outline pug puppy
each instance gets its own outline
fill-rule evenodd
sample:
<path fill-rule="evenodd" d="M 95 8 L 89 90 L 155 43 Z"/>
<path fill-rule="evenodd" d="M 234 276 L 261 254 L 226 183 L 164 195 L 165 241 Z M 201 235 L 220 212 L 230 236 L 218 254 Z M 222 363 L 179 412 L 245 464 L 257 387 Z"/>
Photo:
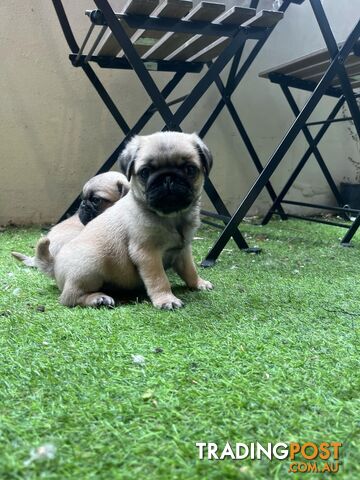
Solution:
<path fill-rule="evenodd" d="M 116 172 L 107 172 L 94 176 L 84 185 L 82 193 L 82 200 L 78 212 L 78 216 L 82 224 L 85 225 L 103 212 L 121 198 L 128 192 L 130 185 L 126 178 L 122 173 Z"/>
<path fill-rule="evenodd" d="M 54 273 L 58 287 L 62 292 L 59 302 L 68 306 L 114 306 L 114 299 L 105 293 L 107 286 L 130 290 L 144 286 L 155 308 L 174 309 L 184 305 L 173 293 L 164 269 L 172 267 L 191 289 L 208 290 L 213 288 L 212 284 L 198 276 L 192 256 L 191 243 L 195 230 L 199 227 L 200 199 L 205 176 L 209 174 L 212 164 L 212 157 L 207 147 L 197 135 L 174 132 L 160 132 L 146 136 L 136 136 L 128 144 L 120 157 L 120 165 L 130 181 L 130 192 L 112 207 L 89 223 L 76 238 L 65 245 L 54 259 Z"/>
<path fill-rule="evenodd" d="M 48 248 L 51 257 L 55 257 L 63 246 L 78 235 L 83 230 L 84 226 L 107 209 L 128 192 L 129 187 L 129 183 L 123 174 L 116 172 L 108 172 L 97 175 L 92 178 L 84 185 L 82 193 L 82 200 L 77 213 L 51 228 L 46 237 L 49 242 Z M 36 257 L 30 257 L 18 252 L 12 252 L 12 255 L 26 266 L 39 268 L 46 273 L 50 273 L 48 270 L 48 253 L 43 249 L 37 249 Z"/>

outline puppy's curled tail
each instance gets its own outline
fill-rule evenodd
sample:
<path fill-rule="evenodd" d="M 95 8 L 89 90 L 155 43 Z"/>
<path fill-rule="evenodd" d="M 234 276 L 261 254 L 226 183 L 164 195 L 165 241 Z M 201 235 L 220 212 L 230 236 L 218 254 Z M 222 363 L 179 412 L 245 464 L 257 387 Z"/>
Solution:
<path fill-rule="evenodd" d="M 54 258 L 51 254 L 49 250 L 50 240 L 46 237 L 39 240 L 36 246 L 35 265 L 38 268 L 44 273 L 54 278 Z"/>
<path fill-rule="evenodd" d="M 11 255 L 16 259 L 21 262 L 28 267 L 36 267 L 35 263 L 35 259 L 34 257 L 30 257 L 18 252 L 11 252 Z"/>

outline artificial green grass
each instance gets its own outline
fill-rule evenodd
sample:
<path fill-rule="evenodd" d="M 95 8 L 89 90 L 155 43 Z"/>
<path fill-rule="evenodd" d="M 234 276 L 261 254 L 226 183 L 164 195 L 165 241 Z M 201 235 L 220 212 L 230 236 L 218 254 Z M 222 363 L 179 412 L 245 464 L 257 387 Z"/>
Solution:
<path fill-rule="evenodd" d="M 338 243 L 339 229 L 293 221 L 277 222 L 265 227 L 245 225 L 249 243 L 264 248 L 259 256 L 239 252 L 231 240 L 214 268 L 201 271 L 202 276 L 215 284 L 213 292 L 188 292 L 175 275 L 171 275 L 174 291 L 186 304 L 185 308 L 174 312 L 158 311 L 147 301 L 128 303 L 113 310 L 99 309 L 66 308 L 58 305 L 58 292 L 53 281 L 37 271 L 25 268 L 9 256 L 12 249 L 30 254 L 41 230 L 8 228 L 0 234 L 0 359 L 0 479 L 7 479 L 184 479 L 189 480 L 321 478 L 325 475 L 288 473 L 290 460 L 199 460 L 195 442 L 231 443 L 309 441 L 343 441 L 340 470 L 335 478 L 352 480 L 360 477 L 359 456 L 359 389 L 360 243 L 358 237 L 354 239 L 355 249 L 341 248 Z M 199 262 L 219 232 L 203 228 L 194 242 L 195 259 Z M 54 444 L 57 450 L 54 459 L 26 463 L 30 450 L 46 443 Z M 145 358 L 145 365 L 134 363 L 131 356 L 138 354 Z"/>

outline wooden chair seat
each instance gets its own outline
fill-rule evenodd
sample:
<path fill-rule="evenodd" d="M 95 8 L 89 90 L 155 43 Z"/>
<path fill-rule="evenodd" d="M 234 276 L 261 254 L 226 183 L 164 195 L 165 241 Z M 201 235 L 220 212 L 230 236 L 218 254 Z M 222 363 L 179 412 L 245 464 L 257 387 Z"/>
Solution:
<path fill-rule="evenodd" d="M 256 9 L 235 6 L 226 11 L 224 3 L 218 3 L 203 1 L 194 7 L 191 0 L 167 0 L 160 2 L 156 0 L 130 0 L 117 15 L 122 26 L 131 40 L 137 52 L 142 59 L 148 61 L 170 60 L 175 61 L 208 62 L 218 56 L 226 47 L 230 41 L 229 37 L 191 33 L 138 29 L 130 27 L 126 17 L 137 16 L 171 20 L 175 22 L 181 20 L 188 22 L 205 22 L 217 25 L 239 26 L 259 28 L 267 28 L 272 27 L 283 18 L 283 12 L 262 10 L 256 14 Z M 120 46 L 110 30 L 96 51 L 96 56 L 113 57 L 120 57 L 124 55 Z"/>
<path fill-rule="evenodd" d="M 275 75 L 280 75 L 290 77 L 294 79 L 305 80 L 311 82 L 318 83 L 325 73 L 330 64 L 330 57 L 327 49 L 322 49 L 301 57 L 292 61 L 283 64 L 260 73 L 259 77 L 271 79 Z M 347 58 L 345 62 L 346 70 L 353 89 L 360 88 L 360 41 L 354 47 L 352 51 Z M 335 77 L 331 84 L 334 87 L 340 87 L 339 77 Z M 344 43 L 339 43 L 338 46 L 341 47 Z"/>

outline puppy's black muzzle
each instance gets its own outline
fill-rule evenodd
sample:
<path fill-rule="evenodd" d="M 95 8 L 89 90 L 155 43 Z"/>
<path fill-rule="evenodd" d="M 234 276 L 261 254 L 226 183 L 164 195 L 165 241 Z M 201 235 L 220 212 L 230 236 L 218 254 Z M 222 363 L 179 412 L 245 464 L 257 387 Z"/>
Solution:
<path fill-rule="evenodd" d="M 99 211 L 99 205 L 95 205 L 89 200 L 83 200 L 80 205 L 78 213 L 79 215 L 80 221 L 85 225 L 88 223 L 97 216 L 100 212 Z"/>
<path fill-rule="evenodd" d="M 194 192 L 193 187 L 188 178 L 180 170 L 168 169 L 161 169 L 150 175 L 146 183 L 146 197 L 147 203 L 152 209 L 168 214 L 183 210 L 190 206 L 194 198 Z"/>

